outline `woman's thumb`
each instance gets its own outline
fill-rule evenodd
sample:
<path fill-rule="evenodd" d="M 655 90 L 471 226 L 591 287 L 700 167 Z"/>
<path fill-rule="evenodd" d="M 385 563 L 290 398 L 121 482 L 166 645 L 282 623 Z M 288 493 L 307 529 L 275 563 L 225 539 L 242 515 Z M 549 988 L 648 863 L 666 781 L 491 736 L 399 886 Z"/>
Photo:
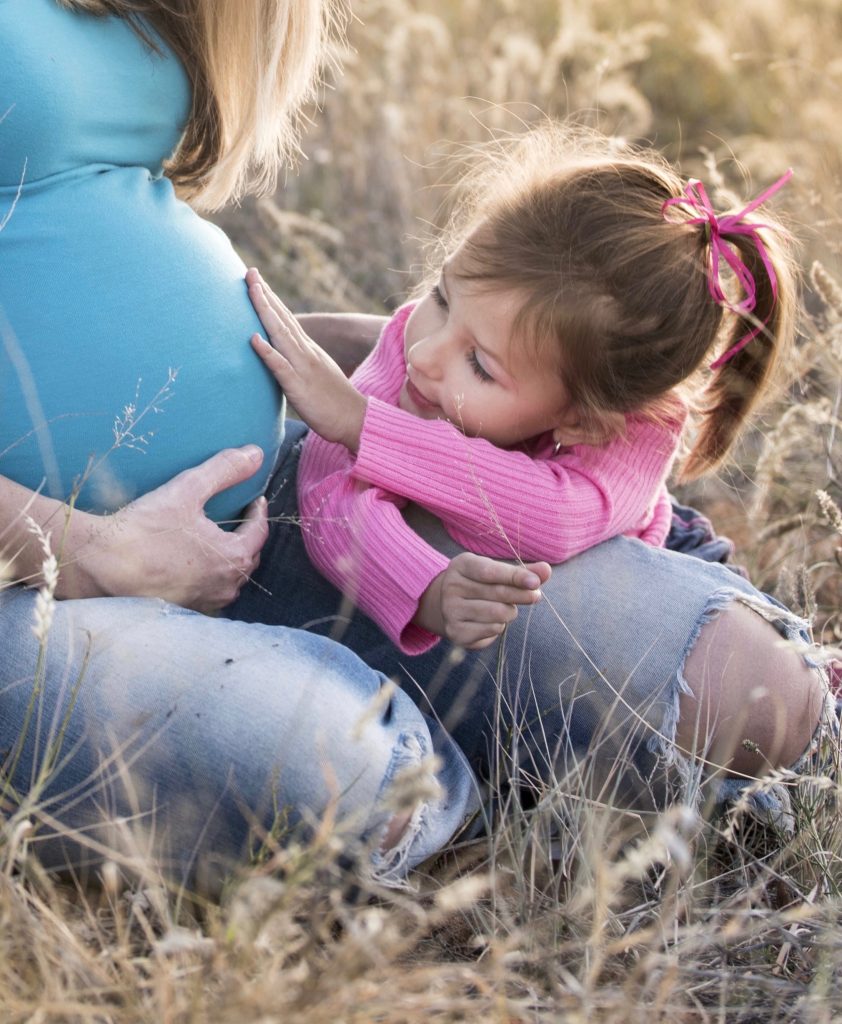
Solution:
<path fill-rule="evenodd" d="M 263 452 L 257 445 L 247 445 L 237 449 L 224 449 L 188 472 L 192 479 L 192 484 L 196 491 L 197 496 L 203 505 L 216 494 L 248 479 L 259 469 L 263 461 Z"/>

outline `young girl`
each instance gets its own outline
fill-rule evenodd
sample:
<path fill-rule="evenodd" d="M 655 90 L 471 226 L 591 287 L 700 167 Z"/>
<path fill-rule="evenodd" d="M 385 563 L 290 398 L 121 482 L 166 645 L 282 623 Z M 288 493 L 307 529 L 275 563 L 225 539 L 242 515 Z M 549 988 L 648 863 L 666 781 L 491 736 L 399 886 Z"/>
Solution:
<path fill-rule="evenodd" d="M 683 475 L 690 479 L 721 462 L 792 342 L 793 281 L 781 226 L 756 220 L 752 212 L 787 180 L 788 173 L 741 212 L 716 214 L 700 182 L 685 183 L 654 153 L 549 127 L 526 134 L 469 178 L 470 196 L 456 212 L 442 263 L 424 297 L 399 309 L 350 383 L 251 271 L 250 294 L 274 347 L 255 336 L 254 347 L 313 431 L 306 443 L 297 482 L 307 552 L 318 569 L 362 608 L 407 653 L 421 653 L 441 636 L 474 648 L 493 642 L 520 605 L 537 601 L 551 563 L 560 563 L 616 535 L 662 546 L 672 520 L 665 485 L 687 421 L 689 380 L 715 356 Z M 515 569 L 468 553 L 449 560 L 415 534 L 400 516 L 408 500 L 438 515 L 454 540 L 477 555 L 525 561 Z M 734 282 L 722 280 L 727 265 Z"/>

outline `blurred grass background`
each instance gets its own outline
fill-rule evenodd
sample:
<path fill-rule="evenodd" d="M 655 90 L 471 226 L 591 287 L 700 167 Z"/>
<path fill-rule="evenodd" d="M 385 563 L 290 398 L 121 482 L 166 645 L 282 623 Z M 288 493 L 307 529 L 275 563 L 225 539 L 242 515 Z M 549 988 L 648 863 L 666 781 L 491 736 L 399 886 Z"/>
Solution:
<path fill-rule="evenodd" d="M 820 606 L 819 625 L 826 640 L 840 640 L 837 537 L 821 514 L 813 493 L 820 487 L 840 501 L 836 431 L 840 387 L 839 310 L 812 283 L 810 269 L 817 260 L 831 283 L 842 281 L 842 6 L 838 0 L 688 0 L 532 0 L 358 0 L 346 42 L 335 55 L 343 71 L 330 76 L 321 110 L 313 111 L 300 168 L 273 198 L 250 200 L 218 217 L 249 264 L 254 262 L 295 311 L 321 310 L 386 312 L 401 302 L 418 279 L 428 241 L 447 214 L 448 186 L 456 179 L 459 149 L 497 132 L 515 132 L 546 116 L 574 118 L 604 131 L 657 146 L 688 175 L 747 200 L 791 166 L 796 177 L 774 201 L 800 240 L 805 292 L 802 353 L 794 372 L 798 383 L 747 438 L 734 462 L 716 479 L 681 491 L 681 498 L 701 505 L 734 541 L 757 583 L 807 612 Z M 780 431 L 781 416 L 794 400 L 805 414 L 791 414 Z M 758 461 L 765 466 L 762 490 L 756 487 Z"/>
<path fill-rule="evenodd" d="M 297 307 L 347 309 L 350 303 L 376 312 L 395 305 L 405 293 L 420 254 L 418 239 L 425 225 L 438 223 L 448 182 L 447 145 L 484 139 L 489 130 L 513 131 L 541 118 L 573 116 L 606 132 L 655 144 L 686 171 L 713 183 L 710 166 L 714 161 L 723 183 L 741 195 L 752 194 L 792 165 L 797 176 L 782 198 L 810 256 L 838 260 L 842 145 L 838 127 L 842 109 L 842 7 L 837 0 L 694 0 L 680 5 L 664 0 L 536 0 L 527 4 L 510 0 L 358 0 L 347 46 L 337 54 L 344 71 L 334 75 L 304 140 L 305 161 L 272 202 L 249 203 L 222 216 L 243 253 L 254 257 Z"/>

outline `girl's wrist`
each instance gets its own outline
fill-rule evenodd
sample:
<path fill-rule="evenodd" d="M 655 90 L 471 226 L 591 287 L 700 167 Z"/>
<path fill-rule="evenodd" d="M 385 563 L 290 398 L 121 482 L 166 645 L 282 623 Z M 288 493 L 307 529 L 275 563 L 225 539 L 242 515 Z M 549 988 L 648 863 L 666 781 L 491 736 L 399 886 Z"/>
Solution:
<path fill-rule="evenodd" d="M 443 572 L 435 577 L 420 597 L 417 611 L 412 620 L 413 625 L 418 627 L 438 636 L 444 636 L 444 620 L 442 610 L 442 586 L 445 573 Z"/>
<path fill-rule="evenodd" d="M 351 453 L 356 454 L 359 450 L 368 404 L 368 398 L 360 393 L 353 389 L 353 396 L 349 396 L 350 400 L 347 407 L 343 435 L 341 442 Z"/>

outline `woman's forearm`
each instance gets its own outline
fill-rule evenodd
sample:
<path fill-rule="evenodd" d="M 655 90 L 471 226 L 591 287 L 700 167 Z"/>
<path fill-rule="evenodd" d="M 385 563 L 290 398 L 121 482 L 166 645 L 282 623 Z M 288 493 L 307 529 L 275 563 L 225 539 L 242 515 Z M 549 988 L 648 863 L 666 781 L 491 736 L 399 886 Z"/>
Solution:
<path fill-rule="evenodd" d="M 375 344 L 384 325 L 387 321 L 386 317 L 366 314 L 348 313 L 335 314 L 327 313 L 313 313 L 309 314 L 299 314 L 297 318 L 303 328 L 339 365 L 346 374 L 350 375 L 367 356 Z"/>
<path fill-rule="evenodd" d="M 36 528 L 49 537 L 50 550 L 59 558 L 60 573 L 57 591 L 59 596 L 94 596 L 98 589 L 84 568 L 84 553 L 94 541 L 101 518 L 71 509 L 66 504 L 39 494 L 4 477 L 0 477 L 0 551 L 7 578 L 30 585 L 41 583 L 45 552 Z"/>

